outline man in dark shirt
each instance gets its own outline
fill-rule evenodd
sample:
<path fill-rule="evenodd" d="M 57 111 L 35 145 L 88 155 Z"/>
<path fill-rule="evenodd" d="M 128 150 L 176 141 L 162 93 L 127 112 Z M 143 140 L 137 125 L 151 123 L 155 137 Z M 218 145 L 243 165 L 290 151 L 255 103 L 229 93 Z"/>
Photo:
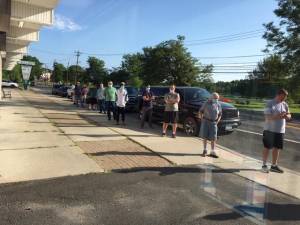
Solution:
<path fill-rule="evenodd" d="M 141 124 L 141 128 L 144 128 L 144 124 L 147 117 L 148 119 L 148 123 L 150 128 L 152 128 L 152 118 L 153 106 L 152 101 L 154 98 L 153 94 L 150 89 L 150 85 L 148 85 L 142 95 L 143 102 L 142 103 L 142 109 Z"/>
<path fill-rule="evenodd" d="M 77 82 L 74 89 L 74 105 L 75 103 L 78 107 L 79 105 L 79 103 L 81 99 L 81 89 L 80 82 Z"/>

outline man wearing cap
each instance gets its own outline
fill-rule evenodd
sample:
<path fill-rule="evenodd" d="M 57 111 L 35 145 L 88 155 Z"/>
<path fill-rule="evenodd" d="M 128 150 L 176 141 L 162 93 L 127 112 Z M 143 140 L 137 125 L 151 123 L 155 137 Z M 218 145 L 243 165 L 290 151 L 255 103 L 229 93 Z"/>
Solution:
<path fill-rule="evenodd" d="M 142 95 L 142 109 L 141 124 L 141 128 L 144 128 L 144 124 L 147 117 L 148 119 L 148 123 L 150 128 L 152 128 L 152 121 L 153 105 L 152 100 L 153 102 L 154 96 L 150 88 L 150 85 L 148 85 Z"/>
<path fill-rule="evenodd" d="M 218 102 L 219 98 L 219 94 L 215 92 L 214 92 L 209 100 L 203 104 L 199 111 L 200 116 L 201 120 L 200 136 L 203 140 L 203 156 L 207 156 L 207 141 L 211 141 L 211 152 L 209 156 L 213 157 L 214 158 L 218 158 L 218 157 L 215 151 L 215 146 L 217 138 L 218 126 L 217 126 L 222 116 L 222 111 L 221 104 Z"/>
<path fill-rule="evenodd" d="M 285 172 L 277 165 L 279 156 L 279 152 L 283 149 L 283 143 L 286 124 L 286 120 L 290 120 L 291 116 L 288 105 L 285 101 L 289 93 L 284 89 L 280 89 L 274 99 L 267 102 L 264 112 L 265 116 L 265 124 L 263 134 L 263 142 L 264 146 L 263 155 L 263 160 L 262 171 L 268 173 L 269 170 L 267 164 L 268 155 L 270 150 L 272 150 L 272 164 L 270 168 L 270 171 L 280 173 Z"/>

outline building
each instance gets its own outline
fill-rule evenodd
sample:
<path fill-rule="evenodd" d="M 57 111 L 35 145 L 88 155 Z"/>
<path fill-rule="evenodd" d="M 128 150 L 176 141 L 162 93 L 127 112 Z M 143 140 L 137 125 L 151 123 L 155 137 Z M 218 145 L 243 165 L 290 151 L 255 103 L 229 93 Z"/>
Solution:
<path fill-rule="evenodd" d="M 33 42 L 39 41 L 39 31 L 42 26 L 51 26 L 54 21 L 54 12 L 53 10 L 58 3 L 58 0 L 0 0 L 0 97 L 2 93 L 1 87 L 2 85 L 2 69 L 8 70 L 12 70 L 19 60 L 21 60 L 27 52 L 27 48 L 30 43 Z"/>

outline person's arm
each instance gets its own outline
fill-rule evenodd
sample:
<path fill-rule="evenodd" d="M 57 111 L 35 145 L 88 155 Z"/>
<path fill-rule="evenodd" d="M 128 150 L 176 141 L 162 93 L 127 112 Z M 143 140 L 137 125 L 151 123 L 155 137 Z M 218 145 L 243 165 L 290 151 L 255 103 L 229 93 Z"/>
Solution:
<path fill-rule="evenodd" d="M 291 113 L 290 113 L 288 105 L 286 103 L 285 107 L 286 105 L 286 109 L 287 113 L 285 115 L 285 119 L 289 121 L 289 120 L 293 119 L 291 117 Z"/>
<path fill-rule="evenodd" d="M 201 119 L 203 119 L 204 112 L 206 105 L 206 101 L 201 107 L 198 112 L 198 117 Z"/>
<path fill-rule="evenodd" d="M 168 95 L 167 94 L 164 96 L 164 100 L 166 104 L 169 104 L 170 102 Z"/>
<path fill-rule="evenodd" d="M 218 106 L 219 112 L 217 120 L 217 125 L 219 123 L 222 117 L 222 108 L 220 104 Z"/>
<path fill-rule="evenodd" d="M 266 104 L 266 109 L 265 107 L 264 113 L 266 120 L 279 120 L 284 118 L 286 113 L 282 113 L 274 115 L 272 113 L 272 105 L 270 102 Z"/>
<path fill-rule="evenodd" d="M 177 98 L 175 99 L 175 103 L 179 103 L 180 101 L 180 96 L 181 95 L 177 94 Z"/>

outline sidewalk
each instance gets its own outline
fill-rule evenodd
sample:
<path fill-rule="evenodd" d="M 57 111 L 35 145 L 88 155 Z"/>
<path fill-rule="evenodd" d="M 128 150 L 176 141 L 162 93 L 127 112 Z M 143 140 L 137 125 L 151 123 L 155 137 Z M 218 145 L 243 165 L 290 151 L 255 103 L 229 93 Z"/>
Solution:
<path fill-rule="evenodd" d="M 225 169 L 242 177 L 255 182 L 266 186 L 270 188 L 289 195 L 300 199 L 300 173 L 283 168 L 286 172 L 283 174 L 272 173 L 266 174 L 261 172 L 261 161 L 255 159 L 225 148 L 219 145 L 217 149 L 220 159 L 215 159 L 208 157 L 204 157 L 200 156 L 202 147 L 201 140 L 198 138 L 179 136 L 175 140 L 168 137 L 160 137 L 160 128 L 153 130 L 143 130 L 139 129 L 139 121 L 131 118 L 127 121 L 128 125 L 124 127 L 115 125 L 114 122 L 109 122 L 105 115 L 101 115 L 96 112 L 79 109 L 77 111 L 81 116 L 102 126 L 106 126 L 115 133 L 125 137 L 138 143 L 148 149 L 158 154 L 169 161 L 177 165 L 198 165 L 202 166 L 213 165 L 221 169 Z M 58 98 L 57 101 L 61 104 L 70 106 L 70 102 Z M 44 95 L 45 98 L 49 98 L 49 96 Z"/>
<path fill-rule="evenodd" d="M 51 124 L 49 120 L 42 115 L 39 110 L 32 106 L 19 94 L 20 92 L 14 90 L 12 100 L 5 100 L 0 102 L 0 144 L 0 183 L 18 182 L 23 181 L 44 179 L 58 177 L 80 175 L 80 174 L 95 173 L 104 171 L 91 159 L 83 154 L 82 150 L 71 141 L 67 136 L 63 135 L 59 129 Z"/>

